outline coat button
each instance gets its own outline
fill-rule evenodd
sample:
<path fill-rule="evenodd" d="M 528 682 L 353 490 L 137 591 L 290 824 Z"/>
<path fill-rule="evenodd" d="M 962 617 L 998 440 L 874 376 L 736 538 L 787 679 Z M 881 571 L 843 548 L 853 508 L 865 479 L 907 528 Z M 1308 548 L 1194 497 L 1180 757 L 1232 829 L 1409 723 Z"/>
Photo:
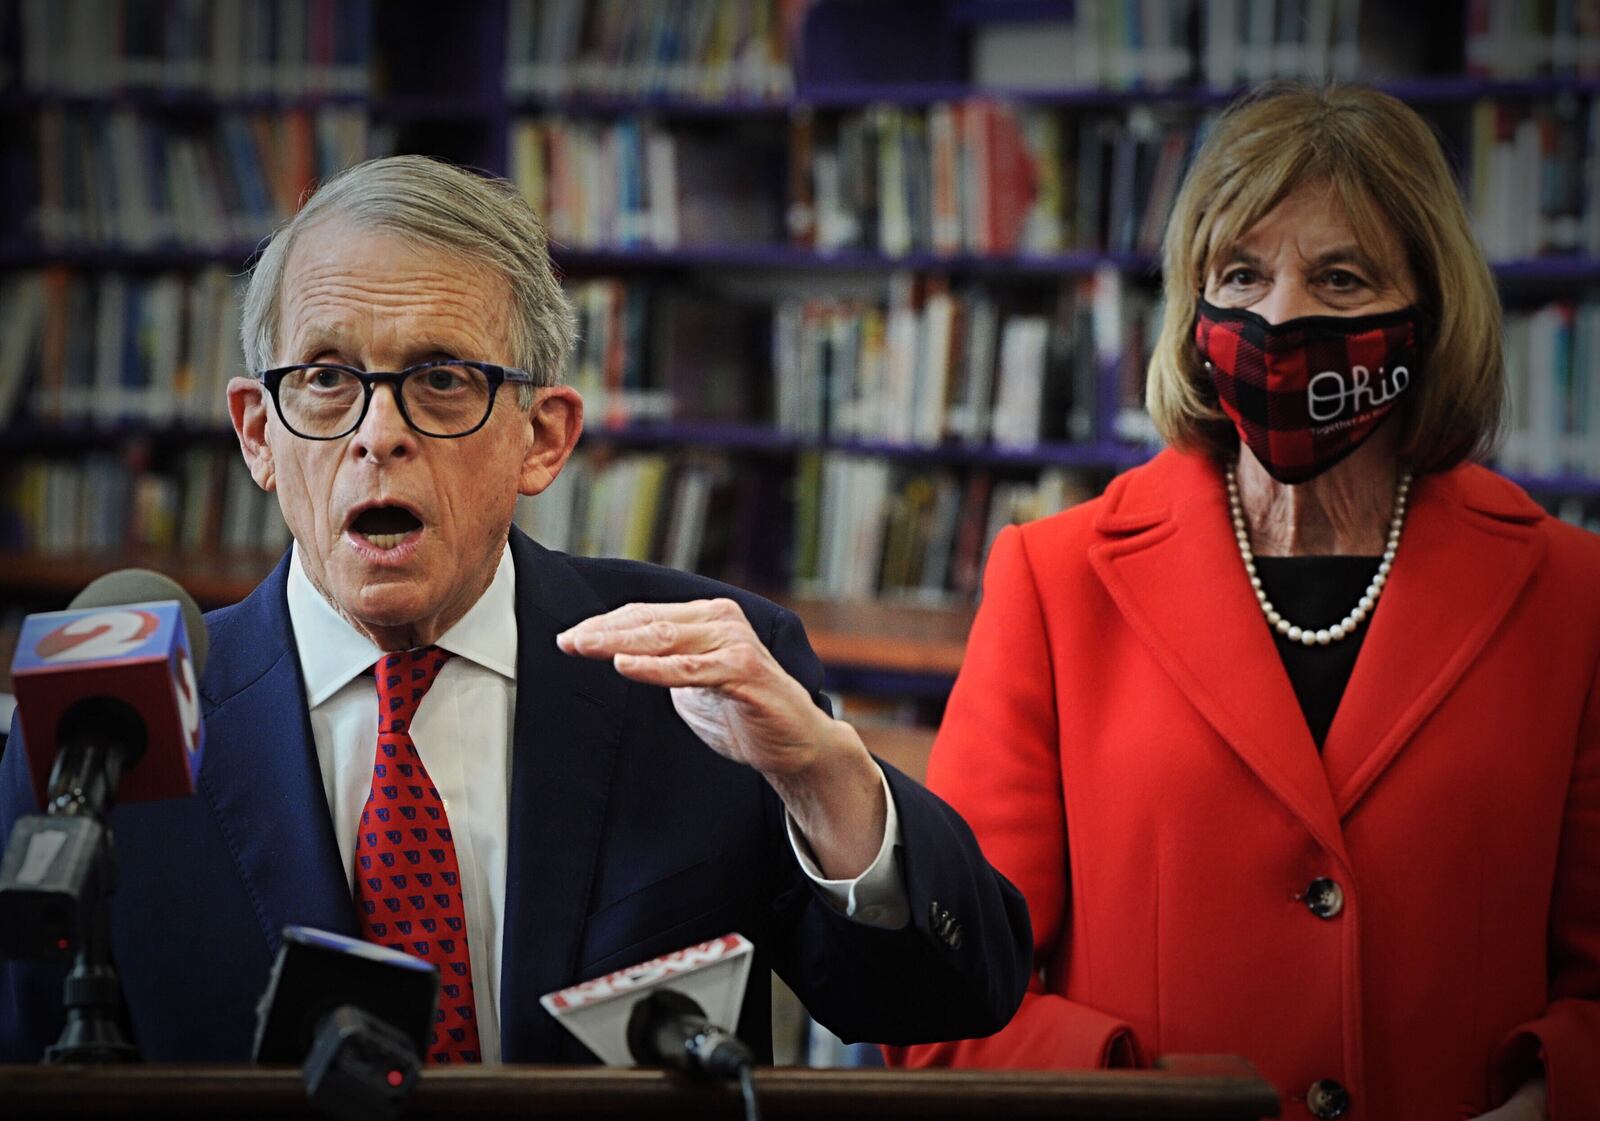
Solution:
<path fill-rule="evenodd" d="M 1306 1100 L 1307 1107 L 1313 1117 L 1326 1121 L 1344 1116 L 1350 1110 L 1351 1100 L 1348 1091 L 1337 1081 L 1330 1079 L 1322 1079 L 1312 1084 L 1307 1093 Z"/>
<path fill-rule="evenodd" d="M 1326 920 L 1332 919 L 1342 912 L 1344 904 L 1343 890 L 1338 883 L 1326 877 L 1313 880 L 1306 890 L 1304 901 L 1309 910 L 1317 917 Z"/>

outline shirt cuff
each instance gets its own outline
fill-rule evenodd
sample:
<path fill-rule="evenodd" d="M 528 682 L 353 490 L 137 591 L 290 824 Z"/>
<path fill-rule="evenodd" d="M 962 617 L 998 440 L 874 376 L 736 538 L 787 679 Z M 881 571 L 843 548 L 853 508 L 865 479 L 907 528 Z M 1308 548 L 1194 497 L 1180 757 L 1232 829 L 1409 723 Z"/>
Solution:
<path fill-rule="evenodd" d="M 864 925 L 887 929 L 899 929 L 909 921 L 909 903 L 895 853 L 901 841 L 901 836 L 895 802 L 882 768 L 877 767 L 887 806 L 884 836 L 875 859 L 862 873 L 853 879 L 830 880 L 824 877 L 794 819 L 786 811 L 785 816 L 789 840 L 802 869 L 829 902 L 847 917 Z"/>

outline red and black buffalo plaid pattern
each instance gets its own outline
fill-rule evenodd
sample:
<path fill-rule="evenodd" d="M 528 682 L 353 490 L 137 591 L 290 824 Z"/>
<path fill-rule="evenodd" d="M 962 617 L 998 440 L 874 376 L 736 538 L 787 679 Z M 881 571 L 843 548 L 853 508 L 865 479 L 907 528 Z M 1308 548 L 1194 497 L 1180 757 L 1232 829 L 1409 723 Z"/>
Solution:
<path fill-rule="evenodd" d="M 1332 466 L 1359 447 L 1388 416 L 1420 372 L 1417 344 L 1419 317 L 1415 307 L 1363 317 L 1309 316 L 1272 324 L 1255 312 L 1217 307 L 1200 300 L 1194 340 L 1206 361 L 1222 407 L 1252 451 L 1275 480 L 1289 484 L 1304 482 Z"/>
<path fill-rule="evenodd" d="M 426 1057 L 430 1063 L 481 1062 L 470 957 L 458 863 L 451 829 L 442 799 L 423 765 L 409 730 L 417 708 L 451 654 L 432 646 L 387 655 L 374 666 L 379 705 L 377 748 L 371 792 L 362 813 L 356 849 L 355 894 L 363 939 L 420 957 L 440 970 L 440 999 Z"/>

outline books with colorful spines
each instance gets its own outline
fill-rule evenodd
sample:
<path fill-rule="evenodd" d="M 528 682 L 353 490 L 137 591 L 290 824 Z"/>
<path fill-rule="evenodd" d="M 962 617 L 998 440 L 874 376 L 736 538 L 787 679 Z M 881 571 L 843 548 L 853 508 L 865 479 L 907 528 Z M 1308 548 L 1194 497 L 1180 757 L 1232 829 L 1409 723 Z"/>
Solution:
<path fill-rule="evenodd" d="M 713 492 L 720 482 L 726 486 L 727 463 L 721 459 L 696 457 L 678 464 L 672 479 L 672 496 L 665 529 L 665 536 L 660 549 L 660 562 L 668 567 L 684 571 L 701 571 Z"/>
<path fill-rule="evenodd" d="M 963 250 L 961 199 L 962 174 L 958 118 L 962 107 L 948 103 L 936 103 L 928 108 L 927 131 L 931 185 L 929 196 L 929 248 L 935 253 L 951 255 Z"/>
<path fill-rule="evenodd" d="M 902 444 L 911 443 L 915 433 L 915 401 L 920 322 L 918 280 L 912 273 L 898 272 L 891 277 L 885 336 L 886 346 L 882 400 L 881 423 L 876 434 L 883 439 Z"/>
<path fill-rule="evenodd" d="M 960 519 L 961 487 L 954 474 L 946 470 L 937 476 L 920 569 L 920 582 L 917 590 L 918 598 L 931 604 L 942 603 L 951 597 L 950 583 L 955 539 Z"/>
<path fill-rule="evenodd" d="M 960 342 L 957 303 L 940 277 L 937 283 L 931 283 L 924 297 L 921 316 L 922 320 L 911 398 L 912 425 L 911 442 L 921 445 L 937 445 L 943 434 L 948 406 L 952 364 Z"/>
<path fill-rule="evenodd" d="M 919 586 L 935 486 L 929 472 L 905 475 L 889 495 L 886 509 L 881 569 L 876 590 L 881 594 L 904 593 Z"/>
<path fill-rule="evenodd" d="M 946 417 L 946 435 L 965 443 L 979 443 L 987 439 L 990 431 L 994 384 L 999 344 L 999 309 L 991 293 L 978 288 L 967 295 L 965 325 L 959 363 Z"/>
<path fill-rule="evenodd" d="M 1015 109 L 1011 106 L 989 102 L 979 102 L 979 118 L 985 139 L 984 150 L 987 162 L 980 165 L 978 176 L 982 201 L 977 250 L 989 254 L 1012 254 L 1019 248 L 1036 195 L 1037 173 Z"/>

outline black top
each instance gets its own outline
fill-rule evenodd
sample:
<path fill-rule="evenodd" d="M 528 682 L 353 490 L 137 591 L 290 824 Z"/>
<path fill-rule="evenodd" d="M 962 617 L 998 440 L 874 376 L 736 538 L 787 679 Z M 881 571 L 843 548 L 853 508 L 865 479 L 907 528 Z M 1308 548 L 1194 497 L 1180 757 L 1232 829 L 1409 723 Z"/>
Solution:
<path fill-rule="evenodd" d="M 1355 607 L 1377 571 L 1381 557 L 1352 556 L 1256 557 L 1254 562 L 1268 598 L 1281 615 L 1302 628 L 1319 629 L 1332 626 L 1344 619 Z M 1371 623 L 1371 615 L 1354 634 L 1325 646 L 1306 646 L 1274 632 L 1276 645 L 1316 745 L 1321 750 Z"/>

